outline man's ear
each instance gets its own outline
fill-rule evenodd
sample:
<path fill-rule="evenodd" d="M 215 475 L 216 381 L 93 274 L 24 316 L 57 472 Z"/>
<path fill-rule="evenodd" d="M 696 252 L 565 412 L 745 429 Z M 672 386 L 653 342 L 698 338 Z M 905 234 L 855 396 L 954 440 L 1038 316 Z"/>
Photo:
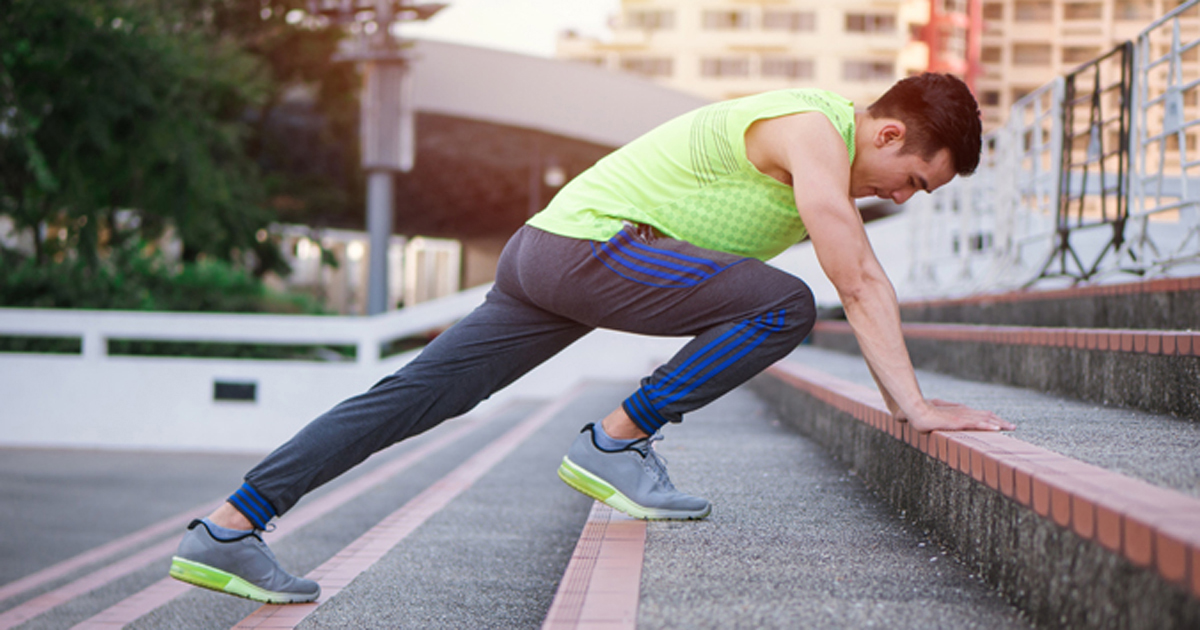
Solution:
<path fill-rule="evenodd" d="M 902 145 L 904 141 L 906 133 L 906 128 L 903 122 L 895 119 L 888 119 L 876 130 L 875 137 L 875 144 L 877 148 L 883 148 L 892 144 Z"/>

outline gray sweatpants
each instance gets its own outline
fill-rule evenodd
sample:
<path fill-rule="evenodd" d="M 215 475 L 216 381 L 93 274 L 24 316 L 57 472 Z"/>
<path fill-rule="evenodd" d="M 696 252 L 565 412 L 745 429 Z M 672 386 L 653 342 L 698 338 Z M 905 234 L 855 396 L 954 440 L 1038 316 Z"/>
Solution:
<path fill-rule="evenodd" d="M 252 521 L 259 522 L 287 511 L 305 494 L 346 471 L 375 452 L 464 413 L 597 327 L 643 334 L 694 337 L 670 361 L 649 375 L 622 405 L 631 418 L 649 434 L 733 389 L 793 350 L 811 330 L 816 315 L 810 290 L 800 279 L 753 259 L 707 250 L 663 236 L 651 228 L 631 225 L 606 243 L 565 238 L 526 225 L 508 243 L 500 259 L 495 284 L 482 305 L 429 344 L 417 358 L 364 393 L 346 400 L 317 418 L 248 473 L 240 497 L 268 503 Z"/>

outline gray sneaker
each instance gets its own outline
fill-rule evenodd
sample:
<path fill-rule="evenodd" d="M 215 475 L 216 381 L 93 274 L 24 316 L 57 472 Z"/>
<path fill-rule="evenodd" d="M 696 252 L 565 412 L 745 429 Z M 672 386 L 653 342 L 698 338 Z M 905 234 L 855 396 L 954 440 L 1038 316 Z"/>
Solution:
<path fill-rule="evenodd" d="M 279 564 L 274 555 L 255 531 L 228 541 L 215 538 L 202 520 L 194 520 L 190 525 L 172 561 L 170 576 L 193 585 L 266 603 L 279 604 L 312 602 L 320 595 L 320 586 L 314 581 L 289 575 Z"/>
<path fill-rule="evenodd" d="M 711 505 L 707 500 L 685 494 L 675 489 L 667 474 L 665 459 L 654 450 L 653 443 L 662 439 L 660 434 L 641 439 L 619 451 L 606 451 L 599 448 L 594 441 L 594 425 L 587 424 L 573 443 L 558 470 L 561 479 L 576 490 L 635 518 L 649 520 L 672 519 L 702 519 L 711 513 Z"/>

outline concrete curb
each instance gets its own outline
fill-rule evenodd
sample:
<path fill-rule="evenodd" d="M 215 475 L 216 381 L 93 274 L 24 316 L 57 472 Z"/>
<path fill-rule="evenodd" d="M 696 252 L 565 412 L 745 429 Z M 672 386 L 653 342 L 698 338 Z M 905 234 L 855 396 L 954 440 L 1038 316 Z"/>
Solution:
<path fill-rule="evenodd" d="M 933 533 L 1037 623 L 1055 627 L 1200 628 L 1200 500 L 1147 484 L 999 434 L 957 433 L 917 434 L 890 416 L 877 392 L 789 362 L 781 362 L 750 382 L 752 387 L 780 410 L 781 415 L 840 459 L 853 465 L 860 476 L 901 513 Z"/>
<path fill-rule="evenodd" d="M 1117 284 L 1049 290 L 1021 290 L 1017 292 L 975 295 L 956 299 L 913 301 L 900 305 L 900 311 L 906 322 L 970 322 L 1033 326 L 1075 326 L 1079 328 L 1168 329 L 1185 330 L 1195 325 L 1195 313 L 1200 311 L 1200 277 L 1147 279 Z"/>
<path fill-rule="evenodd" d="M 914 366 L 979 381 L 1003 383 L 1095 402 L 1200 420 L 1200 332 L 1142 330 L 1059 328 L 957 324 L 905 323 L 902 329 Z M 858 353 L 858 346 L 848 322 L 841 321 L 819 321 L 813 329 L 815 346 Z"/>
<path fill-rule="evenodd" d="M 970 322 L 1032 326 L 1150 329 L 1187 329 L 1196 325 L 1196 313 L 1200 311 L 1200 277 L 1142 280 L 1119 284 L 1089 286 L 1043 291 L 1020 291 L 998 294 L 988 294 L 952 299 L 907 302 L 900 305 L 904 321 L 943 322 Z"/>

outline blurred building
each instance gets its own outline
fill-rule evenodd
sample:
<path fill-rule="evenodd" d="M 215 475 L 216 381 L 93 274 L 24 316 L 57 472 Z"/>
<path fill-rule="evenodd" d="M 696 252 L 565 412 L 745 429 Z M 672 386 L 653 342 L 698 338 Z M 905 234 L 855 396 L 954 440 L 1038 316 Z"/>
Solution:
<path fill-rule="evenodd" d="M 308 293 L 332 311 L 342 314 L 362 314 L 366 313 L 369 238 L 366 232 L 327 228 L 320 229 L 299 225 L 275 225 L 271 234 L 279 243 L 284 259 L 293 271 L 285 278 L 268 277 L 269 283 L 276 287 Z M 392 236 L 388 253 L 389 305 L 411 305 L 452 294 L 462 289 L 465 251 L 461 242 L 453 239 Z"/>
<path fill-rule="evenodd" d="M 1182 0 L 984 0 L 982 5 L 983 23 L 981 60 L 982 72 L 977 81 L 977 92 L 983 109 L 985 128 L 993 128 L 1003 123 L 1010 106 L 1026 94 L 1081 65 L 1098 57 L 1125 41 L 1133 38 L 1154 20 L 1180 5 Z"/>
<path fill-rule="evenodd" d="M 415 168 L 394 178 L 394 235 L 389 250 L 389 305 L 413 304 L 491 281 L 504 243 L 529 217 L 544 207 L 561 186 L 616 148 L 670 118 L 705 104 L 706 100 L 635 77 L 564 62 L 475 47 L 421 40 L 413 46 L 412 94 L 415 117 Z M 321 226 L 279 226 L 273 232 L 294 272 L 280 283 L 312 293 L 332 309 L 345 313 L 364 313 L 368 251 L 362 213 L 322 216 Z M 291 130 L 287 137 L 300 147 L 299 134 Z"/>
<path fill-rule="evenodd" d="M 974 75 L 972 50 L 978 50 L 979 0 L 781 0 L 752 3 L 740 0 L 623 0 L 620 13 L 612 18 L 612 39 L 602 41 L 566 33 L 558 38 L 558 57 L 642 75 L 672 88 L 717 100 L 788 87 L 818 87 L 839 93 L 862 105 L 869 104 L 900 78 L 929 69 L 954 73 L 968 80 Z"/>

